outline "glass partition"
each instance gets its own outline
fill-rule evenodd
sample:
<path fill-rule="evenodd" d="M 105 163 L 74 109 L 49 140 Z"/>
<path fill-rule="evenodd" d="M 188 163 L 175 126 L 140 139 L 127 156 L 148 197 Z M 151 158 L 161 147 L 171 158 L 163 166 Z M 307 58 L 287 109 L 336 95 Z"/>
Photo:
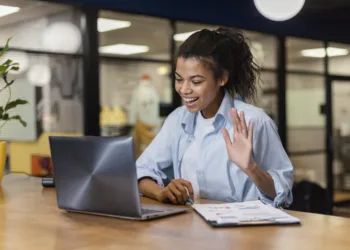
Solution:
<path fill-rule="evenodd" d="M 100 39 L 100 45 L 99 50 L 101 55 L 131 58 L 137 58 L 161 60 L 170 60 L 170 41 L 171 34 L 170 23 L 167 19 L 163 19 L 146 16 L 129 14 L 117 12 L 107 11 L 104 10 L 99 12 L 98 24 L 98 28 Z"/>
<path fill-rule="evenodd" d="M 317 41 L 304 39 L 296 38 L 291 37 L 286 39 L 287 62 L 286 66 L 287 70 L 299 71 L 312 72 L 323 73 L 325 72 L 324 65 L 324 59 L 325 55 L 324 51 L 324 45 L 323 41 Z"/>
<path fill-rule="evenodd" d="M 331 43 L 330 42 L 328 50 L 329 64 L 329 73 L 335 75 L 350 76 L 350 45 L 347 44 Z"/>
<path fill-rule="evenodd" d="M 287 127 L 288 149 L 292 161 L 296 170 L 296 180 L 307 178 L 324 186 L 326 182 L 325 177 L 325 167 L 326 163 L 325 148 L 325 117 L 321 108 L 325 103 L 324 77 L 320 76 L 292 74 L 287 74 L 287 91 L 286 95 L 287 107 Z"/>

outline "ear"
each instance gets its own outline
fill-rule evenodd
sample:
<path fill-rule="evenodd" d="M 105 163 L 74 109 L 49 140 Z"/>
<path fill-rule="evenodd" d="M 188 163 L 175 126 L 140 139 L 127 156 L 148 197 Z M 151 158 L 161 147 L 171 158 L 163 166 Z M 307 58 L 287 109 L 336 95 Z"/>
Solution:
<path fill-rule="evenodd" d="M 220 79 L 220 85 L 221 87 L 225 85 L 226 85 L 227 82 L 229 77 L 229 73 L 226 71 L 225 71 Z"/>

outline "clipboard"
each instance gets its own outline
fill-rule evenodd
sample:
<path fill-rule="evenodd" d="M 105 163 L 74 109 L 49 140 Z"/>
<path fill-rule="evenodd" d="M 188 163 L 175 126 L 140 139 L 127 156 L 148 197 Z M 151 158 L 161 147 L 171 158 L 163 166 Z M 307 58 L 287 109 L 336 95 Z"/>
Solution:
<path fill-rule="evenodd" d="M 249 202 L 234 203 L 212 204 L 193 204 L 192 206 L 195 211 L 212 227 L 240 227 L 244 226 L 287 225 L 296 225 L 301 224 L 300 220 L 297 218 L 288 214 L 280 209 L 274 207 L 270 205 L 265 204 L 260 201 L 247 201 Z"/>

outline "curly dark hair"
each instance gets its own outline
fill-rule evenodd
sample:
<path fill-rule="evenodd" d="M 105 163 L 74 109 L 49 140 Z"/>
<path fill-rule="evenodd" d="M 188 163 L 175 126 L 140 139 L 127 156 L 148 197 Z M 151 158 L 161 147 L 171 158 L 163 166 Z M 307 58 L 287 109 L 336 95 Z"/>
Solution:
<path fill-rule="evenodd" d="M 254 61 L 252 54 L 244 36 L 240 31 L 232 28 L 222 27 L 212 31 L 207 29 L 200 30 L 194 33 L 180 46 L 177 57 L 190 58 L 197 58 L 212 69 L 216 80 L 220 79 L 226 71 L 228 74 L 228 80 L 224 87 L 233 97 L 239 96 L 246 100 L 246 99 L 255 100 L 257 92 L 255 84 L 259 77 L 259 67 Z"/>

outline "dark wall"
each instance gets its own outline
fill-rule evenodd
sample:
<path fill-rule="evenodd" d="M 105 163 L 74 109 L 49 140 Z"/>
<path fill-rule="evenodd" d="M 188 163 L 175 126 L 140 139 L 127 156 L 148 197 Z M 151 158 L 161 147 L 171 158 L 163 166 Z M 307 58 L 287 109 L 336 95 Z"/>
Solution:
<path fill-rule="evenodd" d="M 49 0 L 52 2 L 57 2 L 75 4 L 79 5 L 84 4 L 100 8 L 117 10 L 125 12 L 137 13 L 162 17 L 179 20 L 190 21 L 218 25 L 224 25 L 259 31 L 267 33 L 305 37 L 316 39 L 350 43 L 350 34 L 347 22 L 338 22 L 336 19 L 336 12 L 333 19 L 328 10 L 326 19 L 321 11 L 318 15 L 308 15 L 307 8 L 302 11 L 299 15 L 292 19 L 284 22 L 276 22 L 270 21 L 261 16 L 256 9 L 252 0 L 217 0 L 213 1 L 193 0 Z"/>

